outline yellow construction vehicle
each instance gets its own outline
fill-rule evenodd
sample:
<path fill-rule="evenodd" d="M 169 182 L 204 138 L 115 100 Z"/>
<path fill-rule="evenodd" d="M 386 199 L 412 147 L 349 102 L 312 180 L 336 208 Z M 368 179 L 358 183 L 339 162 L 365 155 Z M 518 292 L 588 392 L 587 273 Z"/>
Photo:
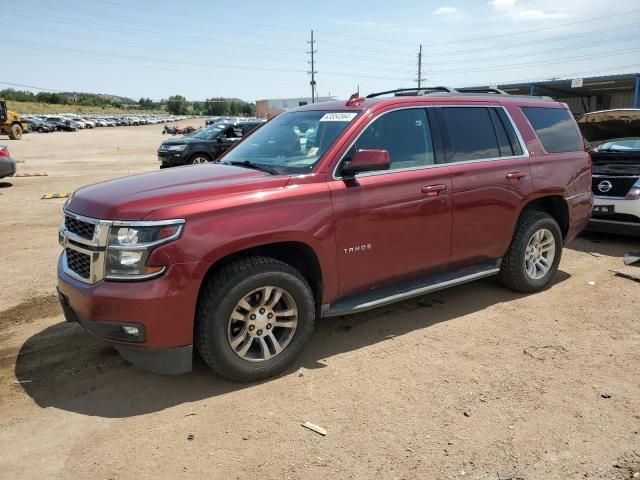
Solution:
<path fill-rule="evenodd" d="M 0 99 L 0 135 L 8 135 L 13 140 L 19 140 L 22 136 L 22 132 L 27 129 L 27 124 L 22 121 L 18 113 L 7 110 L 6 101 Z"/>

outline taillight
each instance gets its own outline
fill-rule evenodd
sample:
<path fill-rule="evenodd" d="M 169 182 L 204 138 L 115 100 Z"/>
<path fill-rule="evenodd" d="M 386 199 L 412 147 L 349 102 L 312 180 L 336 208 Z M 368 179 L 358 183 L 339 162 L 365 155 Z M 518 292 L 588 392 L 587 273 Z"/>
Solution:
<path fill-rule="evenodd" d="M 5 147 L 0 147 L 0 157 L 9 157 L 9 152 L 7 148 Z"/>

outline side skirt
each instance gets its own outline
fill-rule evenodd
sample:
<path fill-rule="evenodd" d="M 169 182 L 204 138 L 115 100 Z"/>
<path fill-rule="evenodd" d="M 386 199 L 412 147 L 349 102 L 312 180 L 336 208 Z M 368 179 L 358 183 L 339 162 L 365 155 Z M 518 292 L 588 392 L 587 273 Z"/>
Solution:
<path fill-rule="evenodd" d="M 330 317 L 346 315 L 361 312 L 423 295 L 450 287 L 463 284 L 499 273 L 501 259 L 481 263 L 473 267 L 439 274 L 404 282 L 391 286 L 344 298 L 333 304 L 323 305 L 322 312 L 322 317 Z"/>

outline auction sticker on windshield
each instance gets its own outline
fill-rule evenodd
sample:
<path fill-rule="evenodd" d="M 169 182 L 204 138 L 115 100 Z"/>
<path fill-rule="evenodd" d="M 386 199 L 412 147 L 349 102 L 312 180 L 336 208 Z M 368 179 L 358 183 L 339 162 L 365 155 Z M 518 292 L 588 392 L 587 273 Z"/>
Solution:
<path fill-rule="evenodd" d="M 332 113 L 327 113 L 322 117 L 320 118 L 319 122 L 349 122 L 358 114 L 353 112 L 330 112 Z"/>

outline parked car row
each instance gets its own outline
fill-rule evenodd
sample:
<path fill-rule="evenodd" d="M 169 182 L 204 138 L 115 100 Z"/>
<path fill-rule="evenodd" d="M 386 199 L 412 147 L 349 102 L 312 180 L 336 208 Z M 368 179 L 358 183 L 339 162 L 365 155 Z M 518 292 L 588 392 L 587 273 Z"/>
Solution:
<path fill-rule="evenodd" d="M 194 117 L 188 116 L 162 115 L 116 116 L 97 115 L 81 116 L 74 114 L 60 114 L 56 115 L 24 115 L 23 119 L 29 127 L 29 131 L 43 133 L 54 131 L 76 131 L 83 129 L 102 127 L 133 126 L 164 123 L 187 119 Z"/>

